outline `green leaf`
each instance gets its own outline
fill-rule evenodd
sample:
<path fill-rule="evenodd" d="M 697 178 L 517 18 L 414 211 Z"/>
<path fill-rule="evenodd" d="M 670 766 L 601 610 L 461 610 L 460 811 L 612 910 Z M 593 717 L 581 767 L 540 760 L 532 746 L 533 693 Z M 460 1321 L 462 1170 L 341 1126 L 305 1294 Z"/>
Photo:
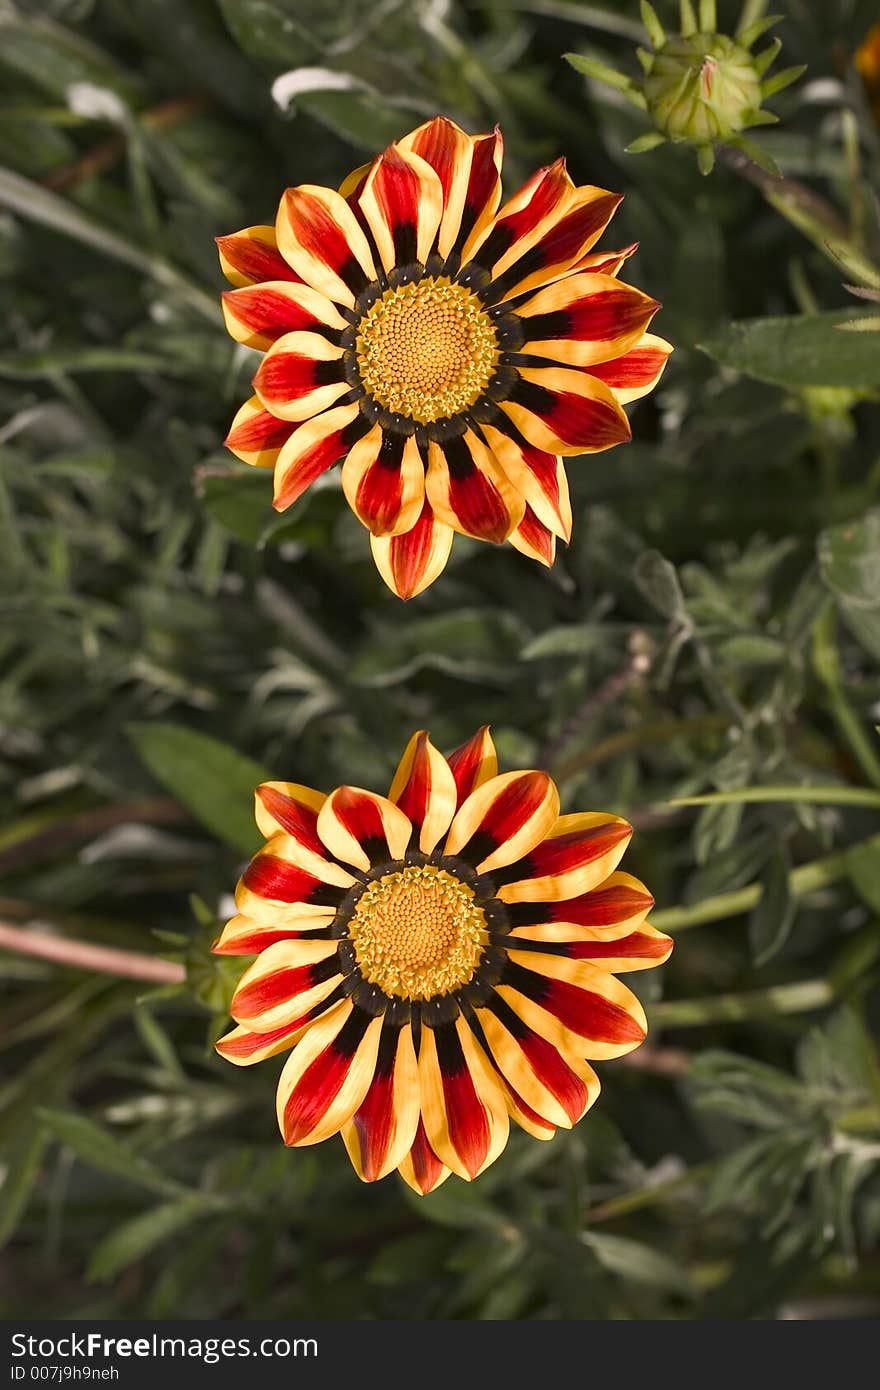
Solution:
<path fill-rule="evenodd" d="M 246 471 L 231 471 L 204 476 L 199 485 L 199 491 L 205 507 L 212 517 L 241 540 L 254 545 L 258 543 L 269 525 L 278 519 L 271 506 L 272 495 L 271 476 L 263 469 L 250 469 Z"/>
<path fill-rule="evenodd" d="M 14 1233 L 27 1204 L 29 1197 L 38 1177 L 42 1159 L 49 1137 L 44 1124 L 31 1124 L 25 1133 L 19 1133 L 8 1148 L 0 1182 L 0 1249 Z"/>
<path fill-rule="evenodd" d="M 154 1164 L 85 1116 L 71 1111 L 40 1110 L 40 1116 L 56 1138 L 73 1150 L 82 1161 L 101 1171 L 160 1193 L 179 1191 L 179 1184 L 164 1175 Z"/>
<path fill-rule="evenodd" d="M 871 909 L 880 916 L 880 846 L 872 843 L 855 846 L 848 850 L 846 856 L 847 867 L 851 881 L 856 892 Z"/>
<path fill-rule="evenodd" d="M 87 1277 L 93 1281 L 106 1281 L 212 1210 L 211 1204 L 200 1198 L 187 1198 L 180 1201 L 164 1204 L 142 1213 L 117 1228 L 101 1241 L 92 1253 L 87 1270 Z"/>
<path fill-rule="evenodd" d="M 129 724 L 126 731 L 140 758 L 158 781 L 205 826 L 222 840 L 243 853 L 253 853 L 261 839 L 253 821 L 253 797 L 256 786 L 269 779 L 269 774 L 261 765 L 214 738 L 178 724 L 157 722 Z"/>
<path fill-rule="evenodd" d="M 513 613 L 478 609 L 460 609 L 450 613 L 414 621 L 383 632 L 380 638 L 374 637 L 355 658 L 350 668 L 350 678 L 355 684 L 372 688 L 382 688 L 400 684 L 425 668 L 441 671 L 465 680 L 507 685 L 510 679 L 510 665 L 518 653 L 522 632 L 519 620 Z"/>
<path fill-rule="evenodd" d="M 656 550 L 649 550 L 639 556 L 634 567 L 634 579 L 639 589 L 662 615 L 682 622 L 686 616 L 685 603 L 675 566 Z"/>
<path fill-rule="evenodd" d="M 754 961 L 757 966 L 765 965 L 781 948 L 787 939 L 794 921 L 796 908 L 795 901 L 790 891 L 789 880 L 790 866 L 786 855 L 778 850 L 771 858 L 764 873 L 762 896 L 751 914 L 749 921 L 749 941 Z"/>
<path fill-rule="evenodd" d="M 745 320 L 729 324 L 724 330 L 697 346 L 716 361 L 760 380 L 788 387 L 843 387 L 854 391 L 880 389 L 880 335 L 840 332 L 840 325 L 859 321 L 859 315 L 851 310 L 838 310 L 819 314 Z"/>
<path fill-rule="evenodd" d="M 580 1238 L 603 1266 L 622 1279 L 654 1286 L 687 1297 L 693 1297 L 695 1291 L 685 1271 L 675 1260 L 651 1246 L 627 1237 L 585 1231 Z"/>

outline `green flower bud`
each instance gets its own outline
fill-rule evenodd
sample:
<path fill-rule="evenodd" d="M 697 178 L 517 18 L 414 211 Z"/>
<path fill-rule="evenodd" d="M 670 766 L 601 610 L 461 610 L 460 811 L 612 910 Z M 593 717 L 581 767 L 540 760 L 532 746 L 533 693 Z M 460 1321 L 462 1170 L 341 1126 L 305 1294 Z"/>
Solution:
<path fill-rule="evenodd" d="M 730 140 L 753 122 L 761 101 L 761 80 L 750 53 L 730 37 L 714 33 L 697 33 L 689 36 L 677 35 L 670 38 L 656 55 L 642 85 L 648 110 L 657 129 L 671 141 L 701 145 Z"/>

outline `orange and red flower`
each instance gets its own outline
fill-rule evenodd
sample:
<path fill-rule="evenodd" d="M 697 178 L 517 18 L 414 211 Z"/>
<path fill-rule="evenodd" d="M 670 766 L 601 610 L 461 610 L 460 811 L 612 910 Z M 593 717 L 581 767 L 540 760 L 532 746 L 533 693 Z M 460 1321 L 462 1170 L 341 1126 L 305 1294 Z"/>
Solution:
<path fill-rule="evenodd" d="M 598 1096 L 599 1080 L 587 1060 L 618 1057 L 642 1043 L 647 1027 L 641 1003 L 614 975 L 658 965 L 667 959 L 673 942 L 645 922 L 653 900 L 643 883 L 616 868 L 632 835 L 627 821 L 607 813 L 560 815 L 557 788 L 543 771 L 499 773 L 492 738 L 484 728 L 447 760 L 421 731 L 412 736 L 386 797 L 347 785 L 327 795 L 293 783 L 270 782 L 256 789 L 256 819 L 267 842 L 243 874 L 236 893 L 238 911 L 213 946 L 218 953 L 257 956 L 239 982 L 230 1008 L 237 1025 L 216 1047 L 227 1060 L 245 1066 L 291 1049 L 278 1084 L 277 1119 L 287 1145 L 311 1145 L 340 1132 L 357 1173 L 371 1182 L 397 1169 L 416 1191 L 427 1194 L 452 1172 L 472 1180 L 497 1158 L 506 1144 L 510 1119 L 539 1139 L 575 1124 Z"/>
<path fill-rule="evenodd" d="M 412 132 L 350 176 L 338 191 L 307 184 L 285 190 L 274 226 L 255 226 L 218 239 L 222 269 L 236 288 L 223 295 L 227 328 L 235 339 L 266 354 L 254 378 L 254 395 L 237 413 L 226 444 L 244 462 L 275 469 L 274 506 L 283 511 L 340 459 L 345 498 L 370 533 L 374 559 L 388 586 L 405 599 L 424 589 L 443 571 L 455 531 L 495 543 L 507 540 L 524 553 L 551 565 L 557 538 L 570 539 L 571 513 L 562 457 L 601 451 L 631 437 L 623 406 L 653 389 L 671 346 L 646 330 L 659 304 L 616 277 L 634 247 L 601 254 L 592 250 L 620 202 L 619 196 L 592 185 L 575 186 L 562 159 L 534 174 L 501 208 L 501 132 L 473 137 L 440 116 Z"/>

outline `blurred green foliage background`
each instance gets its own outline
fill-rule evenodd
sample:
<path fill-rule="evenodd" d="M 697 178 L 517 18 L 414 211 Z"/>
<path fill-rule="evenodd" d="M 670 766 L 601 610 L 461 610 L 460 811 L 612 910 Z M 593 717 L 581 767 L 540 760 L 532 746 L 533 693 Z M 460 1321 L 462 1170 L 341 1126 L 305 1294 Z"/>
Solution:
<path fill-rule="evenodd" d="M 714 1318 L 852 1316 L 880 1311 L 880 1071 L 875 1044 L 880 968 L 880 508 L 880 339 L 870 295 L 880 287 L 880 132 L 852 58 L 877 15 L 873 0 L 781 0 L 783 64 L 809 64 L 802 81 L 771 102 L 782 122 L 755 137 L 786 177 L 772 186 L 730 159 L 705 179 L 682 147 L 625 156 L 646 117 L 563 62 L 571 50 L 635 72 L 638 4 L 543 0 L 0 0 L 0 297 L 6 330 L 0 353 L 0 922 L 160 954 L 183 936 L 193 989 L 170 992 L 0 951 L 0 1240 L 0 1313 L 7 1317 Z M 681 934 L 667 968 L 630 977 L 652 1019 L 650 1043 L 628 1060 L 600 1065 L 604 1096 L 582 1125 L 544 1145 L 519 1134 L 485 1177 L 418 1200 L 395 1178 L 361 1187 L 339 1142 L 287 1152 L 274 1127 L 274 1062 L 240 1073 L 211 1054 L 231 984 L 206 948 L 255 835 L 250 792 L 261 771 L 329 789 L 343 780 L 384 790 L 408 732 L 424 726 L 447 752 L 489 720 L 505 767 L 543 765 L 558 776 L 565 808 L 615 810 L 638 828 L 626 865 L 654 890 L 657 925 Z M 271 218 L 286 184 L 338 181 L 383 144 L 440 111 L 474 130 L 503 125 L 506 190 L 563 152 L 574 177 L 627 193 L 604 246 L 642 243 L 623 274 L 665 303 L 655 325 L 677 348 L 657 393 L 632 409 L 633 444 L 570 464 L 575 540 L 549 573 L 512 551 L 459 540 L 443 578 L 407 606 L 385 590 L 334 476 L 281 517 L 270 510 L 270 479 L 226 455 L 221 443 L 258 360 L 224 334 L 213 236 Z M 288 110 L 272 99 L 273 80 L 302 67 L 317 70 Z M 702 793 L 716 798 L 702 807 L 669 804 Z M 732 28 L 738 7 L 721 3 L 721 27 Z"/>

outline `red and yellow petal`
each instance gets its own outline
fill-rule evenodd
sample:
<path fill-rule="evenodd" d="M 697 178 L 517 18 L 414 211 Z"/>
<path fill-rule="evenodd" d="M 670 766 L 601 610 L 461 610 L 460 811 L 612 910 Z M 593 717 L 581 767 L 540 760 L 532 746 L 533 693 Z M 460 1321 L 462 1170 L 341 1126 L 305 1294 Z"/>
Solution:
<path fill-rule="evenodd" d="M 342 486 L 348 503 L 359 519 L 375 536 L 394 536 L 410 531 L 419 519 L 425 499 L 425 478 L 424 467 L 415 437 L 385 432 L 376 424 L 348 453 L 342 469 Z"/>
<path fill-rule="evenodd" d="M 545 839 L 520 860 L 506 868 L 500 880 L 496 877 L 498 898 L 508 903 L 548 901 L 570 898 L 586 893 L 603 883 L 616 868 L 632 836 L 632 826 L 622 818 L 606 813 L 578 813 L 560 817 Z"/>
<path fill-rule="evenodd" d="M 335 857 L 366 873 L 374 864 L 403 859 L 411 838 L 412 826 L 408 818 L 392 801 L 375 793 L 351 785 L 337 788 L 327 799 L 318 816 L 318 832 L 325 846 Z"/>
<path fill-rule="evenodd" d="M 238 883 L 235 899 L 239 913 L 268 924 L 286 927 L 306 915 L 325 917 L 328 909 L 335 910 L 345 893 L 354 882 L 339 865 L 334 865 L 315 854 L 306 859 L 306 851 L 300 853 L 293 837 L 279 833 L 251 860 Z"/>
<path fill-rule="evenodd" d="M 282 920 L 270 914 L 269 921 L 239 913 L 228 921 L 212 945 L 212 952 L 225 955 L 251 955 L 258 954 L 277 941 L 293 938 L 329 936 L 329 931 L 335 916 L 334 908 L 313 909 L 308 907 L 298 914 L 295 907 L 289 905 Z"/>
<path fill-rule="evenodd" d="M 555 1127 L 571 1128 L 594 1102 L 599 1093 L 599 1079 L 589 1064 L 572 1055 L 564 1056 L 553 1043 L 531 1029 L 502 1000 L 495 1000 L 495 1008 L 479 1008 L 477 1015 L 495 1064 L 513 1090 L 521 1108 L 523 1104 L 542 1121 Z"/>
<path fill-rule="evenodd" d="M 420 851 L 429 855 L 450 826 L 457 804 L 457 790 L 454 775 L 447 761 L 433 745 L 425 731 L 417 731 L 410 739 L 394 777 L 389 793 L 389 799 L 397 805 L 410 821 Z"/>
<path fill-rule="evenodd" d="M 554 1043 L 565 1055 L 586 1056 L 592 1060 L 616 1057 L 631 1051 L 642 1043 L 647 1033 L 647 1023 L 642 1005 L 636 996 L 608 972 L 587 963 L 549 954 L 510 949 L 503 979 L 496 987 L 497 992 L 521 1019 L 537 1033 Z"/>
<path fill-rule="evenodd" d="M 533 941 L 547 952 L 573 960 L 585 961 L 613 974 L 617 974 L 646 969 L 661 965 L 667 960 L 674 946 L 674 940 L 646 923 L 636 929 L 620 935 L 611 935 L 606 931 L 555 923 L 553 924 L 513 930 L 508 939 L 510 945 L 520 942 Z"/>
<path fill-rule="evenodd" d="M 326 798 L 325 794 L 303 785 L 279 781 L 268 781 L 259 785 L 255 792 L 255 820 L 262 834 L 268 839 L 280 831 L 296 837 L 308 848 L 319 854 L 323 852 L 316 826 L 318 813 Z"/>
<path fill-rule="evenodd" d="M 513 485 L 540 522 L 557 536 L 567 541 L 571 538 L 572 516 L 568 484 L 562 460 L 554 453 L 548 453 L 527 442 L 512 424 L 509 432 L 487 424 L 482 427 L 487 443 Z"/>
<path fill-rule="evenodd" d="M 352 1117 L 365 1098 L 373 1078 L 382 1026 L 382 1017 L 372 1018 L 345 999 L 313 1023 L 296 1045 L 281 1073 L 277 1094 L 277 1116 L 284 1142 L 289 1146 L 303 1146 L 317 1143 L 338 1132 Z"/>
<path fill-rule="evenodd" d="M 263 950 L 256 960 L 243 974 L 233 996 L 230 1011 L 236 1022 L 253 1031 L 264 1033 L 304 1021 L 312 1006 L 324 1000 L 343 979 L 337 955 L 339 942 L 331 939 L 291 939 L 277 942 Z"/>
<path fill-rule="evenodd" d="M 251 285 L 264 281 L 282 281 L 299 282 L 299 277 L 278 250 L 275 229 L 271 226 L 252 226 L 236 233 L 216 238 L 222 272 L 232 284 L 238 287 Z"/>
<path fill-rule="evenodd" d="M 573 939 L 563 932 L 562 927 L 581 928 L 598 939 L 610 939 L 626 935 L 641 926 L 654 904 L 654 899 L 642 882 L 630 874 L 617 870 L 594 889 L 564 900 L 536 901 L 520 901 L 508 905 L 508 913 L 515 932 L 534 936 L 539 926 L 543 932 L 537 939 L 552 941 Z"/>
<path fill-rule="evenodd" d="M 477 788 L 460 807 L 451 826 L 445 849 L 446 854 L 461 856 L 473 862 L 478 873 L 487 873 L 515 862 L 527 854 L 544 839 L 559 817 L 559 798 L 556 786 L 546 773 L 539 771 L 520 771 L 498 775 Z"/>
<path fill-rule="evenodd" d="M 554 562 L 556 546 L 556 536 L 537 517 L 528 504 L 523 519 L 508 538 L 509 543 L 516 549 L 530 558 L 538 561 L 550 568 Z"/>
<path fill-rule="evenodd" d="M 406 1183 L 419 1195 L 426 1195 L 441 1185 L 451 1175 L 451 1170 L 443 1164 L 434 1152 L 428 1140 L 422 1119 L 420 1118 L 411 1150 L 398 1166 L 398 1171 Z"/>
<path fill-rule="evenodd" d="M 235 416 L 225 442 L 226 447 L 239 459 L 252 466 L 274 468 L 281 450 L 290 438 L 297 426 L 289 421 L 282 420 L 265 409 L 258 397 L 254 396 L 244 403 Z"/>
<path fill-rule="evenodd" d="M 426 497 L 419 518 L 410 531 L 391 537 L 370 536 L 374 562 L 384 582 L 401 599 L 410 599 L 422 592 L 440 576 L 448 560 L 454 535 L 453 529 L 436 518 Z"/>
<path fill-rule="evenodd" d="M 482 229 L 474 228 L 466 240 L 462 254 L 463 265 L 474 260 L 494 277 L 539 240 L 543 231 L 570 203 L 575 188 L 566 170 L 565 160 L 559 159 L 552 165 L 541 168 L 505 203 L 495 218 Z"/>
<path fill-rule="evenodd" d="M 443 191 L 440 179 L 431 165 L 410 150 L 392 144 L 373 164 L 357 201 L 373 235 L 381 262 L 386 272 L 417 262 L 424 264 L 434 246 L 443 211 Z"/>
<path fill-rule="evenodd" d="M 382 1030 L 374 1074 L 366 1095 L 350 1121 L 342 1127 L 342 1137 L 352 1163 L 359 1177 L 366 1182 L 378 1181 L 404 1162 L 413 1147 L 420 1118 L 420 1096 L 418 1066 L 409 1024 L 399 1027 L 386 1024 Z"/>
<path fill-rule="evenodd" d="M 434 1029 L 423 1027 L 419 1059 L 422 1114 L 427 1139 L 438 1158 L 461 1177 L 471 1181 L 498 1157 L 507 1142 L 509 1123 L 504 1097 L 492 1070 L 463 1018 L 459 1017 L 456 1021 Z"/>
<path fill-rule="evenodd" d="M 458 532 L 495 543 L 502 543 L 521 521 L 525 511 L 525 503 L 491 453 L 469 428 L 463 434 L 429 446 L 429 462 L 425 485 L 427 497 L 438 520 Z"/>
<path fill-rule="evenodd" d="M 226 1060 L 238 1066 L 249 1066 L 268 1059 L 292 1047 L 310 1024 L 307 1022 L 284 1026 L 268 1032 L 255 1032 L 238 1025 L 215 1043 L 215 1050 Z"/>
<path fill-rule="evenodd" d="M 582 260 L 602 233 L 622 200 L 621 196 L 593 186 L 581 186 L 573 190 L 571 197 L 541 227 L 536 235 L 521 240 L 495 265 L 492 294 L 498 299 L 512 298 L 558 279 Z"/>
<path fill-rule="evenodd" d="M 355 402 L 333 408 L 301 424 L 279 452 L 275 467 L 273 507 L 282 512 L 299 498 L 313 482 L 342 458 L 368 428 Z"/>
<path fill-rule="evenodd" d="M 437 250 L 444 259 L 469 236 L 481 232 L 495 213 L 501 194 L 500 176 L 502 145 L 500 133 L 471 137 L 453 122 L 443 117 L 437 117 L 422 125 L 398 142 L 398 147 L 415 153 L 432 167 L 440 180 L 443 196 L 443 213 L 437 236 Z"/>
<path fill-rule="evenodd" d="M 646 332 L 631 349 L 614 360 L 591 366 L 589 373 L 607 385 L 620 403 L 625 404 L 640 398 L 649 393 L 656 385 L 665 368 L 669 355 L 673 350 L 672 345 L 662 338 Z"/>
<path fill-rule="evenodd" d="M 484 725 L 468 740 L 447 757 L 447 761 L 455 779 L 457 797 L 456 810 L 477 788 L 498 775 L 498 761 L 496 749 L 488 725 Z"/>
<path fill-rule="evenodd" d="M 358 295 L 375 277 L 375 268 L 367 239 L 348 203 L 338 192 L 316 185 L 303 185 L 286 190 L 281 201 L 275 227 L 279 250 L 303 281 L 337 304 L 352 308 Z"/>
<path fill-rule="evenodd" d="M 266 353 L 253 379 L 254 389 L 263 406 L 281 419 L 299 422 L 312 418 L 331 406 L 351 389 L 343 376 L 343 349 L 316 333 L 292 332 L 281 336 Z"/>
<path fill-rule="evenodd" d="M 518 307 L 516 311 L 525 335 L 522 353 L 555 359 L 564 365 L 586 367 L 597 362 L 606 362 L 626 352 L 638 342 L 659 306 L 657 301 L 608 275 L 590 272 L 569 276 L 543 288 Z"/>
<path fill-rule="evenodd" d="M 519 368 L 519 379 L 507 399 L 499 406 L 529 443 L 548 453 L 567 456 L 601 451 L 629 439 L 631 435 L 629 423 L 621 406 L 609 387 L 585 371 L 561 368 Z"/>
<path fill-rule="evenodd" d="M 286 333 L 319 330 L 324 326 L 336 332 L 344 331 L 348 324 L 328 298 L 306 285 L 280 281 L 270 281 L 224 292 L 221 298 L 226 328 L 234 339 L 252 348 L 264 351 Z"/>

